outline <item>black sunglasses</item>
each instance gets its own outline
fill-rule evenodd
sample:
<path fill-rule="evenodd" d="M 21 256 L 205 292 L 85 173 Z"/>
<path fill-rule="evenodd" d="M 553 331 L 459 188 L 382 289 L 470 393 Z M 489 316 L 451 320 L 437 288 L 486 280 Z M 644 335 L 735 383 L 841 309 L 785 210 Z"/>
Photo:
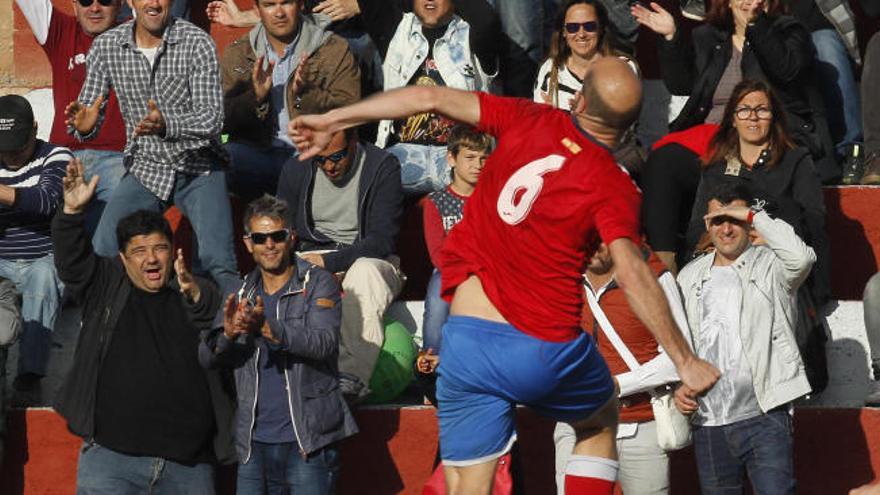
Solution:
<path fill-rule="evenodd" d="M 717 216 L 710 219 L 709 223 L 713 226 L 719 226 L 724 223 L 728 222 L 735 225 L 742 225 L 746 223 L 729 216 L 723 215 L 721 216 Z"/>
<path fill-rule="evenodd" d="M 290 231 L 287 229 L 280 230 L 266 233 L 255 232 L 245 235 L 245 238 L 249 238 L 254 244 L 265 244 L 270 237 L 274 243 L 281 243 L 286 241 L 290 236 Z"/>
<path fill-rule="evenodd" d="M 580 23 L 572 22 L 564 24 L 564 27 L 567 32 L 571 34 L 575 34 L 579 31 L 581 27 L 588 33 L 592 33 L 598 31 L 598 23 L 595 21 L 586 21 L 588 22 Z"/>
<path fill-rule="evenodd" d="M 83 7 L 88 8 L 93 4 L 95 0 L 77 0 L 79 4 Z M 97 0 L 99 4 L 106 7 L 112 5 L 114 2 L 114 0 Z"/>
<path fill-rule="evenodd" d="M 317 155 L 311 160 L 318 165 L 321 165 L 328 160 L 336 164 L 346 157 L 348 153 L 348 148 L 346 147 L 336 152 L 326 156 L 322 155 Z"/>

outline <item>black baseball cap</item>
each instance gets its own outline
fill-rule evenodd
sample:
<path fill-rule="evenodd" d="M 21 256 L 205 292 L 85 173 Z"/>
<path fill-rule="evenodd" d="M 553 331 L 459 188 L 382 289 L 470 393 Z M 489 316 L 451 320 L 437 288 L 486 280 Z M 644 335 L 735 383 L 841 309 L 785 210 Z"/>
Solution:
<path fill-rule="evenodd" d="M 33 109 L 27 99 L 18 95 L 5 95 L 0 98 L 0 152 L 10 152 L 22 150 L 27 144 L 33 131 L 34 123 Z"/>

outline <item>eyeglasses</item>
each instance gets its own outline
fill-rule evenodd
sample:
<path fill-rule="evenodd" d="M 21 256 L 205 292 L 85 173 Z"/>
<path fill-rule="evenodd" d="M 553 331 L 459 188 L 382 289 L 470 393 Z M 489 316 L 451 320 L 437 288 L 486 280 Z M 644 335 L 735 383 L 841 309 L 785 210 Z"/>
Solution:
<path fill-rule="evenodd" d="M 290 231 L 287 229 L 280 230 L 266 233 L 255 232 L 245 235 L 244 237 L 251 240 L 255 244 L 261 245 L 266 243 L 269 238 L 275 243 L 281 243 L 290 238 Z"/>
<path fill-rule="evenodd" d="M 314 163 L 320 166 L 326 161 L 328 160 L 336 164 L 338 163 L 346 157 L 348 153 L 348 148 L 346 147 L 336 152 L 326 156 L 322 155 L 317 155 L 312 159 Z"/>
<path fill-rule="evenodd" d="M 77 0 L 80 5 L 85 8 L 89 7 L 93 4 L 95 0 Z M 115 0 L 97 0 L 100 5 L 105 7 L 110 6 L 114 3 Z"/>
<path fill-rule="evenodd" d="M 598 23 L 595 21 L 588 21 L 586 22 L 580 23 L 572 22 L 563 24 L 565 29 L 569 34 L 575 34 L 579 32 L 580 28 L 582 28 L 588 33 L 595 33 L 598 29 Z"/>
<path fill-rule="evenodd" d="M 761 120 L 767 120 L 772 117 L 773 113 L 768 107 L 760 107 L 754 108 L 746 106 L 736 108 L 735 113 L 738 120 L 746 120 L 750 118 L 754 115 Z"/>

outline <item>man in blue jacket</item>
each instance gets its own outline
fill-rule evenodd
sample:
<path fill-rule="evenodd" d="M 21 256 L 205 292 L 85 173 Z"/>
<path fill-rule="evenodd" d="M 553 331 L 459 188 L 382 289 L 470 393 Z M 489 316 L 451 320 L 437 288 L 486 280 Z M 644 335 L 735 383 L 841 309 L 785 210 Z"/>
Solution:
<path fill-rule="evenodd" d="M 293 225 L 299 237 L 298 249 L 302 258 L 333 273 L 345 273 L 341 278 L 343 290 L 341 336 L 339 355 L 340 387 L 349 400 L 357 401 L 369 393 L 368 384 L 384 340 L 383 315 L 388 306 L 401 290 L 403 280 L 395 250 L 403 199 L 399 162 L 394 156 L 372 145 L 359 142 L 355 131 L 350 129 L 334 135 L 324 154 L 303 162 L 293 159 L 286 164 L 279 179 L 277 196 L 288 202 Z"/>
<path fill-rule="evenodd" d="M 292 260 L 291 248 L 295 239 L 288 222 L 286 203 L 267 194 L 249 204 L 244 216 L 245 244 L 258 267 L 247 276 L 239 292 L 229 296 L 215 324 L 215 329 L 200 346 L 200 360 L 205 367 L 234 367 L 238 400 L 235 433 L 239 462 L 237 494 L 279 493 L 334 493 L 340 465 L 336 442 L 356 433 L 357 427 L 338 388 L 337 363 L 340 310 L 338 284 L 331 273 L 302 259 Z"/>

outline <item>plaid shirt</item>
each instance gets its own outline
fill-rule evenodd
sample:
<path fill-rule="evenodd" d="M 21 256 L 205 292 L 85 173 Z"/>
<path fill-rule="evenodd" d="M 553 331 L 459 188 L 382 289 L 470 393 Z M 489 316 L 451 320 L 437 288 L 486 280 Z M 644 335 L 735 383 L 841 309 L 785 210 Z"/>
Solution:
<path fill-rule="evenodd" d="M 223 122 L 223 111 L 218 58 L 213 40 L 207 33 L 189 22 L 173 18 L 165 30 L 152 67 L 135 43 L 133 20 L 97 36 L 87 56 L 87 75 L 78 99 L 88 106 L 101 94 L 106 96 L 111 86 L 115 89 L 126 128 L 125 162 L 128 171 L 164 202 L 172 195 L 176 172 L 194 175 L 205 175 L 218 165 L 226 165 L 227 155 L 220 145 L 219 138 Z M 164 138 L 156 135 L 133 136 L 134 127 L 147 115 L 147 101 L 154 99 L 165 120 L 166 132 Z M 103 107 L 98 121 L 91 133 L 84 135 L 69 129 L 79 140 L 87 140 L 96 136 L 103 122 Z"/>

